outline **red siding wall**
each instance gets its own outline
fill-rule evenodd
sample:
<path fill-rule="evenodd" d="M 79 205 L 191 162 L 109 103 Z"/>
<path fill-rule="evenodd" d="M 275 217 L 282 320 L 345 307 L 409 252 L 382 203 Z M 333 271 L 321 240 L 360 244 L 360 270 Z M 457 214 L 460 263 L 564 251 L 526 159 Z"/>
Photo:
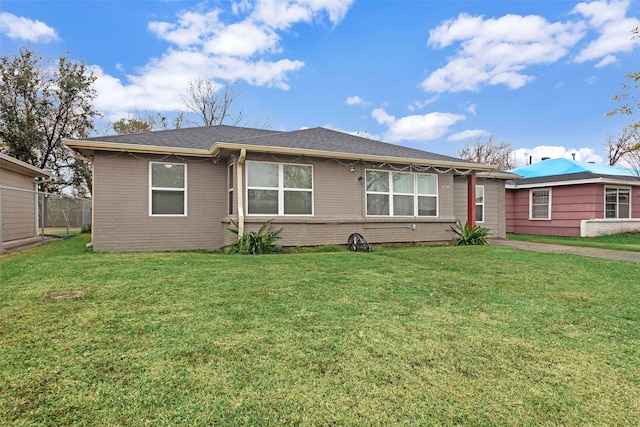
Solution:
<path fill-rule="evenodd" d="M 609 186 L 614 187 L 613 185 L 593 184 L 576 185 L 549 187 L 551 194 L 551 220 L 529 220 L 529 197 L 530 189 L 506 189 L 506 221 L 508 233 L 552 235 L 561 236 L 580 236 L 580 224 L 582 220 L 591 219 L 604 219 L 604 189 Z M 632 218 L 640 218 L 640 188 L 633 186 L 631 199 L 632 207 Z M 625 187 L 617 185 L 616 187 Z"/>

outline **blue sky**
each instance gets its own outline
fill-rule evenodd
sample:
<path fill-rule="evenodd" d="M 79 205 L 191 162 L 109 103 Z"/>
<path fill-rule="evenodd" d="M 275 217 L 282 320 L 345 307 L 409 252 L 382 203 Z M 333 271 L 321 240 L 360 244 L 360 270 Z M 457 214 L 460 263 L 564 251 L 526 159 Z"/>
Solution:
<path fill-rule="evenodd" d="M 576 160 L 607 162 L 603 148 L 608 136 L 618 134 L 630 118 L 604 116 L 616 105 L 610 100 L 623 82 L 625 73 L 640 69 L 639 40 L 631 40 L 631 30 L 640 25 L 640 3 L 631 0 L 571 1 L 484 1 L 298 0 L 180 1 L 3 0 L 0 4 L 0 54 L 13 56 L 22 45 L 55 58 L 65 54 L 92 67 L 98 78 L 96 105 L 106 120 L 116 120 L 138 111 L 160 112 L 171 117 L 185 108 L 182 99 L 190 79 L 208 77 L 221 84 L 228 80 L 237 81 L 242 92 L 237 102 L 256 119 L 268 117 L 273 130 L 290 130 L 320 126 L 365 135 L 388 142 L 453 156 L 466 142 L 493 135 L 496 142 L 509 141 L 521 165 L 529 158 L 576 156 Z M 107 123 L 99 123 L 99 133 L 104 135 Z"/>

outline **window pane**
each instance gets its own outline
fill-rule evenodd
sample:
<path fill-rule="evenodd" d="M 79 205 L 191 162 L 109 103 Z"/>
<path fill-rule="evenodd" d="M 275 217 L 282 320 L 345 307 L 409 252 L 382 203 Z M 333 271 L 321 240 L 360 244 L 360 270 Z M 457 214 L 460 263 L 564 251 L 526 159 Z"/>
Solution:
<path fill-rule="evenodd" d="M 481 204 L 484 203 L 484 186 L 477 186 L 476 189 L 476 202 L 477 204 Z"/>
<path fill-rule="evenodd" d="M 485 221 L 484 220 L 483 214 L 484 212 L 484 206 L 482 205 L 476 205 L 476 221 L 481 222 Z"/>
<path fill-rule="evenodd" d="M 284 188 L 312 189 L 312 166 L 288 165 L 283 165 L 284 183 Z"/>
<path fill-rule="evenodd" d="M 228 214 L 231 215 L 233 214 L 233 191 L 229 191 L 228 194 Z"/>
<path fill-rule="evenodd" d="M 616 213 L 617 214 L 616 204 L 611 204 L 607 203 L 606 206 L 605 218 L 615 218 L 617 217 Z"/>
<path fill-rule="evenodd" d="M 278 215 L 278 190 L 248 190 L 248 214 L 269 214 Z"/>
<path fill-rule="evenodd" d="M 228 168 L 228 189 L 233 189 L 234 180 L 234 176 L 233 169 L 234 171 L 233 165 L 230 165 Z"/>
<path fill-rule="evenodd" d="M 393 199 L 394 205 L 393 211 L 394 216 L 414 216 L 414 196 L 407 196 L 401 195 L 403 196 L 394 195 Z"/>
<path fill-rule="evenodd" d="M 437 197 L 431 196 L 418 196 L 418 216 L 437 216 Z"/>
<path fill-rule="evenodd" d="M 389 215 L 389 196 L 380 194 L 367 194 L 367 215 Z"/>
<path fill-rule="evenodd" d="M 548 206 L 546 205 L 536 205 L 532 206 L 532 218 L 541 219 L 547 219 L 548 217 Z"/>
<path fill-rule="evenodd" d="M 630 218 L 630 213 L 629 204 L 625 204 L 621 203 L 619 206 L 618 218 Z"/>
<path fill-rule="evenodd" d="M 393 183 L 393 193 L 406 193 L 413 194 L 413 174 L 409 173 L 398 173 L 394 172 L 392 175 Z"/>
<path fill-rule="evenodd" d="M 248 178 L 248 186 L 253 187 L 263 187 L 278 188 L 278 165 L 273 163 L 257 162 L 247 162 Z"/>
<path fill-rule="evenodd" d="M 618 198 L 619 203 L 622 203 L 629 204 L 630 194 L 629 190 L 625 189 L 620 189 L 618 195 L 619 195 Z"/>
<path fill-rule="evenodd" d="M 549 199 L 549 195 L 548 191 L 543 191 L 545 192 L 533 192 L 532 195 L 532 204 L 537 205 L 542 205 L 540 204 L 548 205 Z"/>
<path fill-rule="evenodd" d="M 152 190 L 152 214 L 157 215 L 184 215 L 184 191 L 168 191 Z"/>
<path fill-rule="evenodd" d="M 293 215 L 312 215 L 312 193 L 307 191 L 285 191 L 284 196 L 284 214 Z"/>
<path fill-rule="evenodd" d="M 378 192 L 389 192 L 389 176 L 388 172 L 380 171 L 375 171 L 368 170 L 366 173 L 366 187 L 367 191 Z"/>
<path fill-rule="evenodd" d="M 152 187 L 179 188 L 184 188 L 185 184 L 184 175 L 185 165 L 171 164 L 153 163 L 151 164 L 152 172 Z"/>
<path fill-rule="evenodd" d="M 437 195 L 437 175 L 421 174 L 417 174 L 418 190 L 418 194 Z"/>

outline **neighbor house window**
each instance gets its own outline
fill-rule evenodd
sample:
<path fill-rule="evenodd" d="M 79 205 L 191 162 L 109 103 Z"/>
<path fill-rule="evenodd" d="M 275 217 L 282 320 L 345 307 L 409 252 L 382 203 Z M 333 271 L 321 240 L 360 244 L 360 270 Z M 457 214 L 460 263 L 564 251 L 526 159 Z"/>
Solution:
<path fill-rule="evenodd" d="M 152 162 L 150 164 L 150 215 L 157 216 L 186 216 L 186 184 L 187 168 L 185 164 Z"/>
<path fill-rule="evenodd" d="M 476 186 L 476 199 L 475 203 L 476 207 L 476 222 L 484 222 L 484 186 L 478 185 L 480 186 Z"/>
<path fill-rule="evenodd" d="M 372 216 L 428 216 L 433 217 L 437 216 L 438 195 L 437 191 L 438 185 L 437 175 L 408 172 L 394 172 L 375 170 L 367 170 L 365 174 L 367 207 L 367 215 Z"/>
<path fill-rule="evenodd" d="M 228 167 L 228 213 L 229 215 L 233 215 L 233 206 L 234 184 L 234 166 L 235 165 L 231 164 Z"/>
<path fill-rule="evenodd" d="M 551 189 L 545 189 L 543 190 L 530 190 L 530 219 L 539 220 L 547 220 L 551 219 Z"/>
<path fill-rule="evenodd" d="M 313 215 L 313 169 L 311 165 L 305 165 L 249 161 L 247 161 L 247 196 L 248 214 L 261 215 Z"/>
<path fill-rule="evenodd" d="M 630 218 L 631 209 L 630 208 L 630 189 L 626 188 L 605 188 L 605 218 Z"/>

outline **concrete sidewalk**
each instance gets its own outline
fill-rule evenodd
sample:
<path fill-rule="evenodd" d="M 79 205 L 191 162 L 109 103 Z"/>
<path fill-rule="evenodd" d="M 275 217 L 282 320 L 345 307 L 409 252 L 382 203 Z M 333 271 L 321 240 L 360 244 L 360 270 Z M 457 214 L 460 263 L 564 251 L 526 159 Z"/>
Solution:
<path fill-rule="evenodd" d="M 640 252 L 633 252 L 583 247 L 528 242 L 504 239 L 492 239 L 491 244 L 495 246 L 505 246 L 525 250 L 541 252 L 560 253 L 572 254 L 607 259 L 640 263 Z"/>

